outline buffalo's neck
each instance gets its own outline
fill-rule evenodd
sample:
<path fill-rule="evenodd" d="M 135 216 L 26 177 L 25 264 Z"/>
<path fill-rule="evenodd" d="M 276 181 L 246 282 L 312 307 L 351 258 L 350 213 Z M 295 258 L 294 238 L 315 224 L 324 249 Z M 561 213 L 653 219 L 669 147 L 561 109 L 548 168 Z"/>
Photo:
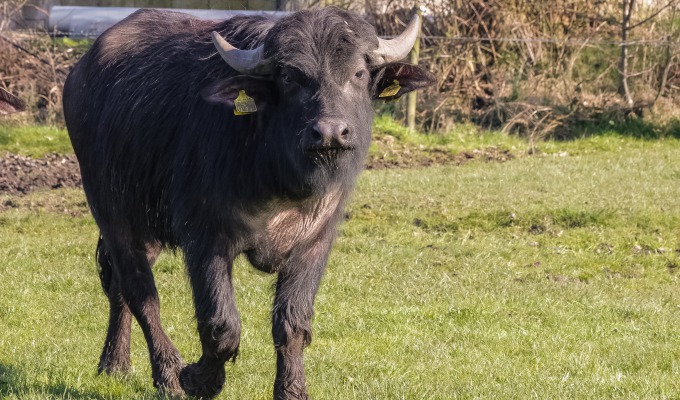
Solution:
<path fill-rule="evenodd" d="M 313 251 L 318 242 L 324 238 L 334 237 L 336 224 L 341 217 L 347 194 L 341 186 L 337 185 L 329 188 L 323 195 L 310 197 L 302 200 L 275 198 L 261 205 L 244 209 L 236 216 L 249 233 L 247 242 L 243 243 L 243 248 L 252 264 L 257 268 L 266 272 L 274 272 L 288 259 L 292 251 L 296 249 L 303 251 Z M 329 236 L 329 230 L 333 231 Z"/>

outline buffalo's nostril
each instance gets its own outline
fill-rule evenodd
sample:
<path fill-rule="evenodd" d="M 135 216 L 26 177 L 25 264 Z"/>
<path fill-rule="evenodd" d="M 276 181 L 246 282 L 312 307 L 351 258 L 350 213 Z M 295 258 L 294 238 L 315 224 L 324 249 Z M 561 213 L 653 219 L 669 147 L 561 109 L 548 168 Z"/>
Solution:
<path fill-rule="evenodd" d="M 323 144 L 324 140 L 324 135 L 317 129 L 312 129 L 311 136 L 312 141 L 316 144 Z"/>
<path fill-rule="evenodd" d="M 350 137 L 350 130 L 346 123 L 337 120 L 327 119 L 322 119 L 317 121 L 309 132 L 309 143 L 312 147 L 335 148 L 347 148 Z"/>

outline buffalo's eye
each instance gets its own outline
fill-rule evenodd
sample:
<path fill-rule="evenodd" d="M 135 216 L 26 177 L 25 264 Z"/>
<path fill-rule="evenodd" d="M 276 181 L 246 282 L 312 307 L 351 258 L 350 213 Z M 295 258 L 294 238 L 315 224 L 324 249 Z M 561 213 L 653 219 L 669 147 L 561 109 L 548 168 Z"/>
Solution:
<path fill-rule="evenodd" d="M 280 78 L 282 83 L 286 85 L 290 84 L 293 80 L 290 75 L 286 74 L 287 73 L 282 73 Z"/>
<path fill-rule="evenodd" d="M 360 79 L 358 80 L 363 80 L 365 78 L 366 74 L 366 70 L 361 70 L 355 73 L 355 78 Z"/>

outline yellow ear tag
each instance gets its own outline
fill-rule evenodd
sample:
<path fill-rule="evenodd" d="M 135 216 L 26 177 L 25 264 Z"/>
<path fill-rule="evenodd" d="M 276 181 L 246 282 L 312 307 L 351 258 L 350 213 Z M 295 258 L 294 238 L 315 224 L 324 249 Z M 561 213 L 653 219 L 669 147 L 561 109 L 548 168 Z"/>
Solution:
<path fill-rule="evenodd" d="M 240 90 L 238 95 L 234 102 L 234 115 L 245 115 L 253 113 L 257 111 L 257 108 L 254 99 L 248 96 L 245 92 L 245 90 Z"/>
<path fill-rule="evenodd" d="M 378 97 L 381 98 L 387 97 L 391 97 L 395 95 L 400 91 L 401 87 L 399 84 L 398 80 L 394 80 L 392 84 L 384 89 L 379 95 Z"/>

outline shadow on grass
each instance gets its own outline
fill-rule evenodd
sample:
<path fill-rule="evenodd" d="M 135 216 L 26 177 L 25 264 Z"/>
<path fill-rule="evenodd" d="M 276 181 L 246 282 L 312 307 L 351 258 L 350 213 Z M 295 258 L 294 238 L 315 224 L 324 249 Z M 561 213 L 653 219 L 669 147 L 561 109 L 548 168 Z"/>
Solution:
<path fill-rule="evenodd" d="M 4 398 L 13 395 L 19 398 L 27 397 L 29 394 L 34 393 L 44 394 L 51 398 L 71 398 L 94 399 L 102 399 L 100 400 L 110 399 L 110 396 L 105 396 L 97 392 L 80 390 L 69 387 L 61 383 L 51 385 L 43 386 L 30 382 L 30 378 L 26 376 L 14 366 L 0 363 L 0 397 Z"/>
<path fill-rule="evenodd" d="M 538 104 L 520 101 L 500 101 L 483 109 L 471 121 L 483 129 L 497 130 L 527 138 L 532 141 L 547 139 L 562 141 L 570 141 L 585 137 L 602 136 L 615 136 L 651 140 L 670 138 L 680 139 L 680 119 L 675 118 L 665 122 L 651 116 L 648 108 L 649 104 L 626 108 L 615 102 L 611 105 L 604 105 L 600 107 L 575 107 L 558 104 Z"/>
<path fill-rule="evenodd" d="M 18 371 L 14 367 L 0 363 L 0 395 L 5 395 L 17 392 L 16 391 L 16 387 L 21 383 L 21 377 Z"/>
<path fill-rule="evenodd" d="M 646 140 L 655 140 L 667 138 L 671 138 L 680 139 L 680 120 L 674 120 L 664 124 L 647 121 L 642 118 L 629 118 L 622 120 L 609 120 L 604 118 L 596 122 L 583 122 L 575 124 L 570 135 L 557 139 L 568 140 L 574 140 L 582 137 L 595 136 L 609 136 L 614 135 L 634 138 Z"/>

